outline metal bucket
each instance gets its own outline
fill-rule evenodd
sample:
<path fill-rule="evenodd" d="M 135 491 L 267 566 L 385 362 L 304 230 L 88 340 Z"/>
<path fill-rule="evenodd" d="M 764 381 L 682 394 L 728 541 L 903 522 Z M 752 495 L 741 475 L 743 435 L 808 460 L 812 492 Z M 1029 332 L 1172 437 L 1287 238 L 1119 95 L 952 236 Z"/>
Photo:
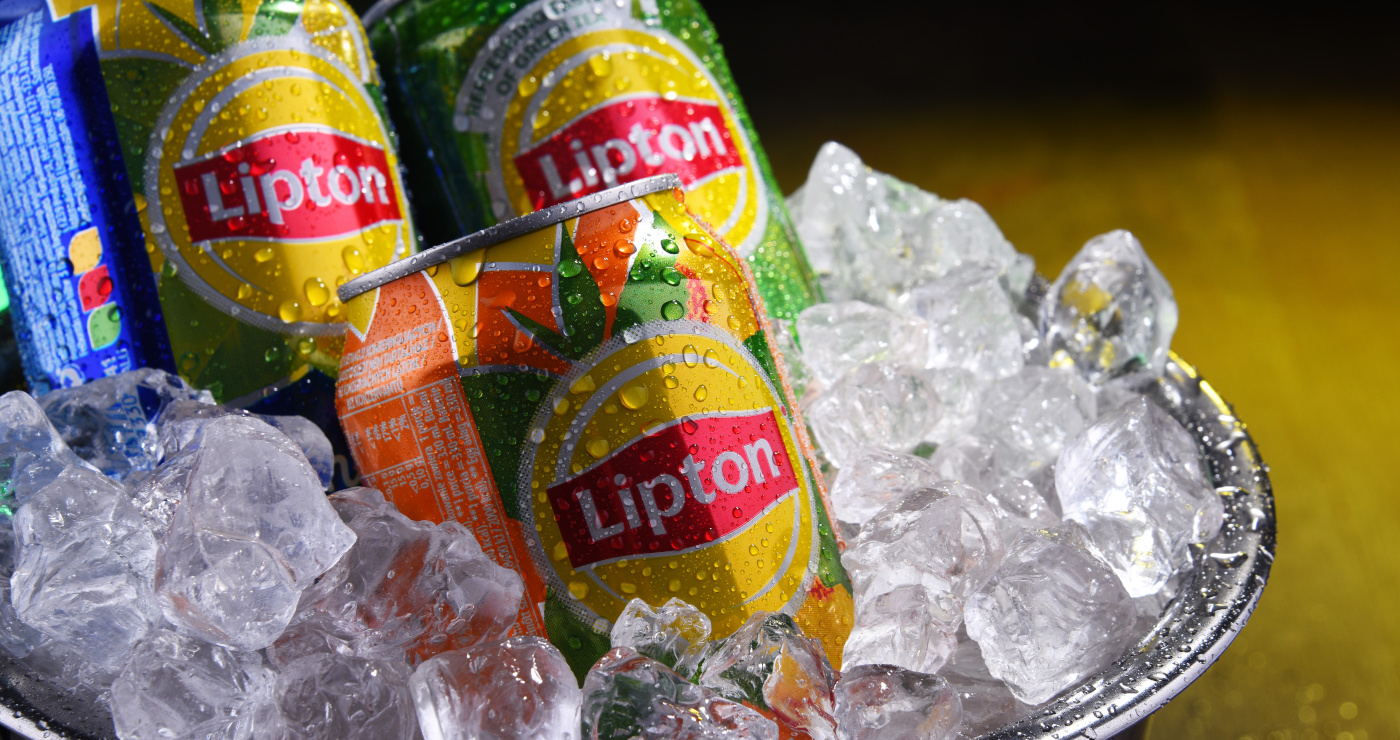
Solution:
<path fill-rule="evenodd" d="M 1193 548 L 1194 569 L 1183 581 L 1179 596 L 1167 606 L 1152 631 L 1106 670 L 1019 721 L 983 736 L 983 740 L 1038 739 L 1107 739 L 1124 732 L 1169 701 L 1206 670 L 1221 655 L 1251 616 L 1266 584 L 1274 556 L 1276 524 L 1269 473 L 1242 421 L 1195 369 L 1173 353 L 1162 378 L 1144 383 L 1138 390 L 1172 414 L 1200 443 L 1216 486 L 1225 500 L 1225 523 L 1213 541 Z M 21 737 L 53 739 L 115 738 L 111 717 L 103 706 L 74 697 L 35 678 L 17 661 L 0 650 L 0 723 Z"/>

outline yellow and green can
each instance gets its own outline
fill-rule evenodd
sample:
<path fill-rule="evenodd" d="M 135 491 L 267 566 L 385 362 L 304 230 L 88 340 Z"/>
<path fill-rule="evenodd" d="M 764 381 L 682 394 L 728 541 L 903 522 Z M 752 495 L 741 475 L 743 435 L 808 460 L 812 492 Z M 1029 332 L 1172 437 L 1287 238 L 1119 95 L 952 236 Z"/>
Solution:
<path fill-rule="evenodd" d="M 523 572 L 527 594 L 517 625 L 526 633 L 549 636 L 581 675 L 608 649 L 611 625 L 632 598 L 657 606 L 679 597 L 709 615 L 717 638 L 729 635 L 756 611 L 786 612 L 824 645 L 836 665 L 852 624 L 852 598 L 807 436 L 747 263 L 686 209 L 680 178 L 663 174 L 519 217 L 352 280 L 341 289 L 350 328 L 338 380 L 337 409 L 366 484 L 380 488 L 410 518 L 461 521 L 499 563 Z"/>
<path fill-rule="evenodd" d="M 416 204 L 441 216 L 422 225 L 433 244 L 516 216 L 657 174 L 679 175 L 691 211 L 751 263 L 759 292 L 775 320 L 789 321 L 821 295 L 784 206 L 784 202 L 724 58 L 712 24 L 696 0 L 533 0 L 382 0 L 365 12 L 374 53 L 386 71 L 386 91 L 398 116 Z"/>

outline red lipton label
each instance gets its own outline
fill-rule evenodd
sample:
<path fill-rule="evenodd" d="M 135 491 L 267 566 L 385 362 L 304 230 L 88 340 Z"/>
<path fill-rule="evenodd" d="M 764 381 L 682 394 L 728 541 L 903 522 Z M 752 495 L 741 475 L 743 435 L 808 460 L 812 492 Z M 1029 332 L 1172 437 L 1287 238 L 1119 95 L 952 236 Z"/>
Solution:
<path fill-rule="evenodd" d="M 536 210 L 624 183 L 661 173 L 676 173 L 687 187 L 723 171 L 739 171 L 745 166 L 719 106 L 715 103 L 675 100 L 649 96 L 624 99 L 592 110 L 538 145 L 515 156 L 514 161 Z"/>
<path fill-rule="evenodd" d="M 318 130 L 273 132 L 202 160 L 173 167 L 193 243 L 236 238 L 323 239 L 360 232 L 379 223 L 402 220 L 391 169 L 383 148 L 336 133 Z"/>
<path fill-rule="evenodd" d="M 773 410 L 769 409 L 747 414 L 684 418 L 650 433 L 580 475 L 546 489 L 572 565 L 577 568 L 623 557 L 683 551 L 708 544 L 743 528 L 776 502 L 797 492 L 798 484 L 792 461 L 786 451 Z"/>

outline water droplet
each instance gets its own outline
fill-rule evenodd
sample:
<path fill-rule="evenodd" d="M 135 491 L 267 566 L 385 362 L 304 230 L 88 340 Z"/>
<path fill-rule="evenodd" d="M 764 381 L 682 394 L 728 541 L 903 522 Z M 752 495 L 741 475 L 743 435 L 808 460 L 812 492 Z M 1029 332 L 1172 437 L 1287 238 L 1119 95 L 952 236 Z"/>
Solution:
<path fill-rule="evenodd" d="M 587 597 L 589 591 L 589 587 L 587 583 L 581 580 L 569 581 L 568 588 L 571 594 L 577 599 L 581 600 Z"/>
<path fill-rule="evenodd" d="M 701 356 L 697 348 L 692 344 L 687 344 L 682 351 L 682 358 L 685 364 L 689 367 L 695 367 L 701 362 Z"/>
<path fill-rule="evenodd" d="M 639 409 L 647 403 L 649 396 L 647 388 L 642 383 L 635 383 L 625 387 L 620 391 L 619 396 L 620 401 L 626 408 L 634 410 Z"/>
<path fill-rule="evenodd" d="M 518 92 L 521 97 L 528 97 L 534 94 L 539 89 L 539 78 L 535 75 L 529 75 L 521 80 L 517 87 Z"/>
<path fill-rule="evenodd" d="M 255 252 L 254 256 L 255 262 L 262 263 L 269 261 L 275 256 L 272 247 L 265 247 Z"/>
<path fill-rule="evenodd" d="M 679 383 L 678 379 L 673 376 L 667 376 L 662 380 L 665 387 L 669 389 L 674 389 L 678 387 Z"/>
<path fill-rule="evenodd" d="M 707 392 L 706 387 L 702 384 L 697 387 L 694 393 L 694 398 L 698 401 L 704 401 L 707 396 Z"/>
<path fill-rule="evenodd" d="M 664 303 L 661 308 L 661 313 L 662 317 L 668 320 L 678 320 L 685 317 L 686 312 L 684 306 L 679 302 L 675 300 L 671 300 Z"/>
<path fill-rule="evenodd" d="M 716 352 L 712 349 L 707 349 L 703 356 L 703 360 L 706 366 L 712 368 L 718 368 L 720 365 Z"/>
<path fill-rule="evenodd" d="M 698 233 L 692 233 L 684 236 L 684 240 L 688 248 L 695 254 L 702 257 L 714 257 L 716 253 L 711 239 L 706 235 Z"/>
<path fill-rule="evenodd" d="M 666 238 L 661 240 L 661 246 L 664 251 L 671 254 L 679 254 L 679 247 L 675 241 L 668 238 Z"/>
<path fill-rule="evenodd" d="M 593 73 L 599 77 L 606 77 L 612 74 L 613 66 L 609 55 L 607 52 L 591 57 L 588 61 L 589 68 Z"/>
<path fill-rule="evenodd" d="M 568 400 L 564 398 L 560 398 L 555 403 L 553 408 L 555 415 L 562 415 L 568 411 L 570 405 Z"/>
<path fill-rule="evenodd" d="M 674 286 L 680 285 L 684 278 L 682 274 L 671 267 L 667 266 L 662 269 L 661 274 L 663 280 L 668 284 Z"/>
<path fill-rule="evenodd" d="M 240 300 L 246 300 L 252 296 L 253 291 L 253 287 L 246 283 L 244 283 L 239 285 L 237 292 L 237 298 Z"/>
<path fill-rule="evenodd" d="M 637 587 L 635 584 L 628 582 L 623 582 L 619 584 L 619 589 L 626 594 L 635 594 L 637 591 Z"/>
<path fill-rule="evenodd" d="M 341 254 L 343 261 L 346 266 L 352 273 L 357 274 L 365 271 L 367 266 L 363 256 L 357 247 L 351 245 L 343 248 Z"/>
<path fill-rule="evenodd" d="M 327 303 L 331 296 L 331 293 L 323 280 L 319 277 L 311 277 L 306 280 L 304 284 L 304 291 L 308 301 L 313 306 L 321 306 Z"/>
<path fill-rule="evenodd" d="M 449 269 L 453 282 L 460 286 L 466 286 L 472 284 L 479 276 L 483 262 L 484 254 L 483 249 L 449 259 Z"/>
<path fill-rule="evenodd" d="M 302 337 L 297 342 L 297 349 L 298 353 L 304 356 L 310 356 L 316 349 L 316 343 L 314 339 L 307 337 Z"/>
<path fill-rule="evenodd" d="M 266 362 L 274 362 L 279 359 L 281 353 L 279 348 L 275 347 L 270 347 L 265 351 L 264 356 Z"/>
<path fill-rule="evenodd" d="M 588 393 L 596 390 L 597 386 L 589 374 L 585 374 L 570 385 L 570 392 L 576 394 Z"/>
<path fill-rule="evenodd" d="M 681 582 L 677 579 L 671 579 L 668 584 L 668 590 L 672 592 L 678 592 L 681 587 Z"/>
<path fill-rule="evenodd" d="M 279 307 L 279 316 L 284 322 L 291 323 L 301 319 L 303 310 L 301 305 L 297 301 L 291 300 L 285 300 Z"/>
<path fill-rule="evenodd" d="M 625 239 L 618 239 L 614 245 L 614 251 L 619 258 L 624 258 L 635 253 L 636 249 L 635 245 L 631 240 Z"/>
<path fill-rule="evenodd" d="M 728 324 L 732 331 L 739 332 L 742 328 L 742 323 L 738 317 L 733 315 L 730 315 L 727 320 Z"/>
<path fill-rule="evenodd" d="M 570 259 L 560 263 L 558 267 L 558 271 L 561 277 L 570 278 L 577 276 L 582 271 L 583 267 L 582 263 L 576 259 Z"/>
<path fill-rule="evenodd" d="M 609 444 L 606 439 L 600 438 L 593 438 L 587 443 L 586 448 L 591 455 L 596 458 L 602 458 L 609 452 L 610 448 Z"/>

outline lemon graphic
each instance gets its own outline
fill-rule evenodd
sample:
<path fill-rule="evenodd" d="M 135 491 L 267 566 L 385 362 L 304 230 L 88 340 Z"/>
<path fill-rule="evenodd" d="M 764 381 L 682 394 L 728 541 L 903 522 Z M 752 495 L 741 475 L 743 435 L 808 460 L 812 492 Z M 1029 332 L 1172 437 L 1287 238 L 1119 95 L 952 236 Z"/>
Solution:
<path fill-rule="evenodd" d="M 580 365 L 547 396 L 525 455 L 531 475 L 518 491 L 522 511 L 531 511 L 539 532 L 537 563 L 559 593 L 569 593 L 570 605 L 585 621 L 614 620 L 630 599 L 641 596 L 657 604 L 678 596 L 710 614 L 716 635 L 732 633 L 753 611 L 794 611 L 801 602 L 815 572 L 815 513 L 810 473 L 776 394 L 751 354 L 734 337 L 705 323 L 683 321 L 646 324 L 600 348 L 595 362 Z M 601 471 L 610 479 L 639 457 L 684 453 L 692 445 L 703 466 L 692 478 L 701 482 L 680 497 L 673 488 L 649 499 L 631 486 L 632 509 L 610 524 L 640 530 L 646 541 L 615 556 L 575 568 L 567 554 L 588 544 L 589 531 L 559 522 L 549 489 L 577 480 L 601 496 L 603 487 L 589 481 Z M 749 429 L 761 418 L 759 440 L 775 453 L 771 461 L 760 453 L 754 466 L 744 459 L 743 443 L 758 440 L 731 438 L 732 420 L 745 420 Z M 784 484 L 758 495 L 742 496 L 736 488 L 743 465 L 746 486 L 753 489 L 759 474 Z M 704 532 L 681 540 L 675 536 L 687 517 L 703 517 Z M 690 481 L 680 465 L 667 470 L 685 488 Z M 617 468 L 607 464 L 628 450 L 636 453 Z M 670 525 L 670 541 L 655 534 Z M 662 539 L 657 551 L 646 547 Z"/>
<path fill-rule="evenodd" d="M 487 184 L 496 218 L 503 218 L 660 172 L 675 172 L 683 178 L 691 211 L 745 257 L 753 253 L 767 233 L 770 195 L 755 166 L 754 147 L 719 82 L 687 45 L 664 30 L 633 19 L 628 9 L 608 7 L 600 12 L 612 16 L 599 27 L 555 37 L 545 35 L 530 43 L 531 65 L 518 71 L 518 82 L 502 93 L 506 86 L 493 87 L 484 102 L 475 86 L 492 63 L 490 54 L 479 55 L 458 94 L 455 116 L 457 130 L 487 133 Z M 552 138 L 557 141 L 546 167 L 562 175 L 542 201 L 541 181 L 524 173 L 534 168 Z M 570 190 L 568 170 L 578 162 L 578 183 Z"/>

